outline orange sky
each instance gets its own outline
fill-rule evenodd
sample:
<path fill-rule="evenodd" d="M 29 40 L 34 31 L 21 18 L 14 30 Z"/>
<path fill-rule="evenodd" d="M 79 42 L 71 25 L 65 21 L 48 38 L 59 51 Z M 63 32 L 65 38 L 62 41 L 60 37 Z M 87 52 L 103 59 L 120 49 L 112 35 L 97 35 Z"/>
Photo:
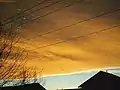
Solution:
<path fill-rule="evenodd" d="M 55 43 L 60 40 L 66 40 L 69 38 L 76 36 L 85 35 L 92 32 L 98 31 L 102 29 L 110 27 L 115 25 L 120 24 L 120 11 L 92 20 L 79 24 L 69 28 L 66 28 L 57 32 L 54 32 L 50 34 L 48 34 L 42 37 L 36 35 L 49 31 L 50 30 L 51 30 L 65 26 L 76 22 L 79 21 L 87 19 L 96 15 L 98 15 L 104 12 L 108 12 L 115 9 L 119 8 L 120 5 L 118 4 L 119 0 L 116 0 L 116 2 L 111 1 L 107 0 L 83 0 L 83 3 L 79 3 L 68 8 L 64 9 L 60 11 L 47 16 L 28 25 L 24 28 L 23 28 L 21 32 L 22 32 L 21 37 L 22 35 L 23 39 L 27 44 L 23 43 L 19 43 L 18 46 L 22 48 L 25 48 L 28 53 L 28 57 L 27 58 L 28 62 L 28 66 L 36 66 L 39 70 L 43 68 L 44 69 L 42 74 L 52 74 L 65 73 L 84 70 L 99 68 L 114 67 L 119 67 L 120 65 L 120 54 L 119 56 L 120 50 L 120 27 L 115 28 L 108 31 L 103 32 L 96 35 L 93 35 L 71 41 L 53 46 L 48 47 L 41 49 L 36 47 L 40 47 L 49 44 Z M 35 14 L 36 16 L 39 15 L 43 15 L 47 13 L 48 12 L 65 5 L 73 1 L 74 0 L 67 0 L 65 3 L 64 0 L 62 2 L 62 3 L 54 5 L 53 6 L 40 11 Z M 16 2 L 16 6 L 26 6 L 25 3 L 21 3 L 21 4 Z M 24 40 L 28 38 L 33 38 L 34 36 L 38 36 L 32 40 Z M 11 6 L 12 10 L 9 13 L 12 13 L 14 6 Z M 8 13 L 7 11 L 5 12 Z"/>
<path fill-rule="evenodd" d="M 42 49 L 38 49 L 40 48 L 34 49 L 37 47 L 41 46 L 45 44 L 53 43 L 56 41 L 52 39 L 49 39 L 49 41 L 43 39 L 43 42 L 38 42 L 37 39 L 34 42 L 37 44 L 32 43 L 34 46 L 27 45 L 26 47 L 30 47 L 25 49 L 29 51 L 28 64 L 28 65 L 32 66 L 36 66 L 38 69 L 38 70 L 43 68 L 43 74 L 54 74 L 63 73 L 67 73 L 84 70 L 100 68 L 113 67 L 119 67 L 120 65 L 120 59 L 119 61 L 120 55 L 119 56 L 120 50 L 120 39 L 119 32 L 120 34 L 119 28 L 120 30 L 119 26 L 118 28 L 115 28 L 110 31 L 103 32 L 96 35 L 92 35 L 85 38 L 83 38 L 72 41 L 54 46 L 52 46 Z M 104 23 L 97 21 L 93 21 L 95 22 L 88 23 L 86 26 L 86 27 L 90 25 L 92 29 L 92 31 L 96 30 L 97 27 L 99 31 L 99 27 L 106 28 L 111 26 Z M 72 32 L 76 30 L 74 28 Z M 29 40 L 28 43 L 30 43 Z M 25 45 L 22 46 L 25 47 Z M 77 28 L 79 29 L 78 26 Z M 87 33 L 89 32 L 88 30 Z M 32 50 L 35 49 L 34 51 Z M 83 25 L 85 25 L 84 23 Z M 45 54 L 45 58 L 44 56 Z M 78 35 L 78 32 L 77 33 Z"/>

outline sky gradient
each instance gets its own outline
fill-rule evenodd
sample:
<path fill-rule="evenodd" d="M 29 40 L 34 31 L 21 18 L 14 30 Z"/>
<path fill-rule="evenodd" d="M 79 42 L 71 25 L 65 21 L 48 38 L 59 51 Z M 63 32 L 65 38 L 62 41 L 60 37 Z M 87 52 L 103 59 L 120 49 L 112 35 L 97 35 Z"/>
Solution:
<path fill-rule="evenodd" d="M 120 76 L 120 69 L 119 67 L 115 67 L 113 68 L 109 68 L 95 69 L 86 71 L 78 72 L 63 74 L 50 75 L 44 76 L 39 78 L 37 82 L 44 86 L 47 90 L 50 90 L 63 89 L 61 88 L 65 89 L 69 89 L 76 88 L 83 83 L 93 76 L 101 70 L 105 72 L 107 71 L 107 72 L 115 75 Z M 17 81 L 12 82 L 14 83 L 9 83 L 6 85 L 10 85 L 17 82 Z M 43 82 L 40 81 L 43 80 Z M 32 79 L 31 82 L 32 84 Z"/>

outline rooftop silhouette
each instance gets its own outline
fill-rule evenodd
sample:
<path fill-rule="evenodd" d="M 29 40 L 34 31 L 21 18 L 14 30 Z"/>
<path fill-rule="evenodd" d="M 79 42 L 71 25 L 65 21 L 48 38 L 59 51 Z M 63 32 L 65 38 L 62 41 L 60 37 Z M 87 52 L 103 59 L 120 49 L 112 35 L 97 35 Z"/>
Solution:
<path fill-rule="evenodd" d="M 120 90 L 120 77 L 112 74 L 110 73 L 105 72 L 101 71 L 99 72 L 89 79 L 79 86 L 77 87 L 79 88 L 71 89 L 61 89 L 64 90 Z"/>
<path fill-rule="evenodd" d="M 32 83 L 34 84 L 29 84 L 18 86 L 14 86 L 4 87 L 1 89 L 0 90 L 47 90 L 45 88 L 38 83 Z"/>
<path fill-rule="evenodd" d="M 89 79 L 79 86 L 78 85 L 79 89 L 81 86 L 81 90 L 120 90 L 120 77 L 117 76 L 110 73 L 105 72 L 101 71 L 99 72 Z"/>

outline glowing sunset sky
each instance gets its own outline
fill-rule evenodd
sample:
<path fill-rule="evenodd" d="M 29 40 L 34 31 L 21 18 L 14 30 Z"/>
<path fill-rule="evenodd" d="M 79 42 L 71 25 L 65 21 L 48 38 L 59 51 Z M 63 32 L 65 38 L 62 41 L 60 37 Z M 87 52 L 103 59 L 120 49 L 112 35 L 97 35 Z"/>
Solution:
<path fill-rule="evenodd" d="M 50 44 L 53 44 L 60 41 L 61 40 L 66 40 L 69 38 L 77 36 L 81 36 L 86 35 L 92 32 L 94 32 L 120 24 L 120 11 L 117 11 L 113 13 L 90 20 L 80 24 L 75 25 L 71 27 L 67 28 L 42 36 L 38 36 L 36 35 L 41 34 L 47 32 L 51 30 L 58 29 L 67 25 L 69 25 L 77 22 L 80 21 L 88 19 L 97 15 L 101 15 L 101 13 L 104 13 L 118 9 L 120 9 L 120 0 L 82 0 L 82 2 L 77 3 L 71 6 L 72 7 L 65 8 L 59 11 L 41 18 L 41 19 L 26 25 L 21 31 L 20 36 L 22 36 L 24 41 L 26 41 L 18 44 L 19 47 L 24 48 L 28 51 L 28 58 L 27 58 L 29 67 L 30 66 L 36 66 L 39 70 L 43 68 L 43 74 L 50 74 L 67 73 L 84 70 L 99 68 L 114 67 L 119 67 L 120 65 L 120 27 L 117 27 L 101 33 L 90 35 L 85 37 L 72 40 L 71 40 L 67 42 L 43 48 L 39 48 L 39 47 Z M 24 9 L 30 7 L 38 1 L 39 0 L 16 0 L 16 3 L 2 4 L 1 7 L 1 11 L 4 13 L 0 16 L 4 19 L 17 13 L 19 8 Z M 75 1 L 76 0 L 62 0 L 58 3 L 50 7 L 41 10 L 32 15 L 34 16 L 40 16 L 57 9 L 65 6 Z M 35 9 L 46 6 L 50 3 L 58 0 L 50 0 L 51 2 L 43 4 Z M 27 39 L 35 37 L 35 36 L 38 37 L 31 40 L 25 40 Z"/>

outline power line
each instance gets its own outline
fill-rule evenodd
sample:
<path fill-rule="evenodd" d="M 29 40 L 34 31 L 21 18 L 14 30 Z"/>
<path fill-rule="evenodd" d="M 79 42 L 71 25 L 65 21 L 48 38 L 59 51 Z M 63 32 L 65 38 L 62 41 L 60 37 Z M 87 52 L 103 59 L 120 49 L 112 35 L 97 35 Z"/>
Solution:
<path fill-rule="evenodd" d="M 91 20 L 105 15 L 115 12 L 120 10 L 120 8 L 113 11 L 110 11 L 106 13 L 103 13 L 101 14 L 88 19 L 82 20 L 84 21 L 79 21 L 75 23 L 68 25 L 65 26 L 58 29 L 53 30 L 42 34 L 36 36 L 42 36 L 56 31 L 62 30 L 66 28 L 71 27 L 78 24 Z M 57 12 L 55 11 L 61 10 L 61 8 L 56 10 L 52 12 L 49 13 Z M 30 40 L 35 38 L 37 37 L 32 37 L 34 38 L 27 39 L 25 40 Z M 68 7 L 72 5 L 73 4 L 70 4 L 65 7 Z M 37 19 L 33 19 L 36 20 L 40 18 L 40 17 L 35 18 Z M 47 15 L 50 15 L 48 14 L 44 15 L 43 17 Z M 27 22 L 23 24 L 29 23 Z M 81 0 L 81 1 L 82 1 L 83 0 Z M 77 2 L 78 2 L 78 1 L 77 0 Z M 63 8 L 64 8 L 64 7 L 63 6 Z"/>
<path fill-rule="evenodd" d="M 66 40 L 59 41 L 55 43 L 46 45 L 39 47 L 38 47 L 34 49 L 30 49 L 33 50 L 33 51 L 37 49 L 42 49 L 47 47 L 54 46 L 60 44 L 65 43 L 69 41 L 71 41 L 77 39 L 84 38 L 91 35 L 98 34 L 102 32 L 108 31 L 118 27 L 120 27 L 120 24 L 117 24 L 119 25 L 115 25 L 104 29 L 102 29 L 98 31 L 93 32 L 83 35 L 70 38 L 69 38 Z M 38 59 L 42 59 L 40 58 L 35 58 Z M 49 58 L 47 57 L 45 56 L 45 58 Z"/>
<path fill-rule="evenodd" d="M 104 16 L 109 14 L 114 13 L 118 11 L 120 11 L 120 8 L 117 9 L 112 11 L 111 11 L 103 13 L 99 15 L 94 16 L 90 18 L 80 21 L 76 22 L 72 24 L 67 25 L 57 29 L 54 29 L 52 30 L 41 34 L 41 33 L 32 38 L 24 39 L 27 40 L 31 40 L 37 38 L 39 36 L 40 37 L 45 35 L 50 34 L 54 32 L 58 31 L 71 27 L 82 23 L 87 22 L 94 19 Z M 23 40 L 23 42 L 24 42 L 24 41 Z"/>
<path fill-rule="evenodd" d="M 45 0 L 41 2 L 40 2 L 33 6 L 27 9 L 26 9 L 23 11 L 17 14 L 7 18 L 8 19 L 3 20 L 4 22 L 10 19 L 15 17 L 15 16 L 23 14 L 21 13 L 25 13 L 25 12 L 30 10 L 40 5 L 45 3 L 45 2 L 49 0 Z"/>
<path fill-rule="evenodd" d="M 39 16 L 34 19 L 27 21 L 29 22 L 20 23 L 22 24 L 17 25 L 17 27 L 24 25 L 28 23 L 30 23 L 30 21 L 32 22 L 42 18 L 49 15 L 57 12 L 61 10 L 69 7 L 77 3 L 79 3 L 83 1 L 84 0 L 77 0 L 72 3 L 70 3 L 70 4 L 60 8 L 50 12 L 41 16 Z M 12 27 L 9 29 L 14 29 Z"/>
<path fill-rule="evenodd" d="M 44 17 L 57 12 L 61 10 L 69 7 L 74 5 L 75 4 L 79 2 L 82 2 L 84 0 L 78 0 L 74 1 L 74 2 L 69 4 L 65 6 L 55 10 L 48 13 L 44 15 L 36 17 L 35 19 L 29 20 L 31 21 L 35 21 L 40 19 Z M 23 24 L 23 25 L 28 23 L 30 22 L 25 22 L 21 24 Z M 20 26 L 19 24 L 18 27 Z M 62 0 L 60 0 L 60 1 L 61 1 Z"/>
<path fill-rule="evenodd" d="M 42 7 L 31 12 L 25 15 L 28 15 L 36 12 L 43 9 L 47 8 L 56 4 L 60 2 L 61 2 L 61 0 L 57 0 L 59 1 L 53 2 L 50 4 L 44 7 Z M 3 24 L 4 25 L 8 24 L 12 22 L 14 22 L 14 20 L 11 20 Z M 27 11 L 28 11 L 33 8 L 33 7 L 29 9 L 24 11 L 25 12 L 23 12 L 17 15 L 20 15 L 26 12 Z M 22 17 L 26 17 L 23 15 L 16 18 L 16 20 L 18 20 L 22 18 Z M 46 1 L 43 2 L 38 4 L 37 6 L 41 4 L 44 4 Z"/>
<path fill-rule="evenodd" d="M 46 45 L 39 47 L 38 47 L 32 50 L 40 49 L 48 47 L 57 45 L 62 43 L 66 43 L 66 42 L 74 40 L 79 38 L 83 38 L 88 36 L 100 33 L 106 31 L 110 30 L 117 27 L 120 27 L 120 24 L 117 25 L 116 25 L 103 29 L 102 29 L 98 31 L 92 32 L 87 34 L 74 37 L 70 38 L 69 38 L 66 40 L 59 41 L 55 43 Z"/>
<path fill-rule="evenodd" d="M 19 42 L 25 42 L 25 40 L 31 40 L 37 38 L 38 36 L 41 37 L 44 35 L 45 35 L 58 31 L 68 28 L 81 23 L 87 22 L 94 19 L 107 15 L 118 11 L 120 10 L 120 8 L 118 8 L 118 9 L 104 13 L 102 13 L 102 14 L 91 17 L 91 18 L 80 21 L 77 22 L 69 25 L 67 25 L 63 27 L 56 29 L 55 29 L 51 31 L 46 32 L 42 34 L 38 34 L 38 35 L 32 38 L 26 39 L 22 41 L 22 40 Z M 31 44 L 29 44 L 33 46 L 35 45 Z M 26 42 L 25 44 L 27 44 Z"/>
<path fill-rule="evenodd" d="M 78 1 L 80 3 L 84 0 L 78 0 L 74 2 L 63 7 L 56 10 L 50 12 L 42 16 L 40 16 L 34 19 L 33 21 L 37 20 L 41 18 L 49 15 L 59 11 L 63 9 L 67 8 L 77 3 Z M 25 42 L 25 44 L 28 44 L 24 41 L 19 41 L 21 42 Z M 24 39 L 27 40 L 33 40 L 31 39 Z M 31 44 L 29 44 L 33 46 L 35 45 Z M 27 22 L 23 24 L 29 23 Z M 34 40 L 34 37 L 33 38 Z M 35 38 L 36 38 L 36 37 L 35 36 Z"/>

